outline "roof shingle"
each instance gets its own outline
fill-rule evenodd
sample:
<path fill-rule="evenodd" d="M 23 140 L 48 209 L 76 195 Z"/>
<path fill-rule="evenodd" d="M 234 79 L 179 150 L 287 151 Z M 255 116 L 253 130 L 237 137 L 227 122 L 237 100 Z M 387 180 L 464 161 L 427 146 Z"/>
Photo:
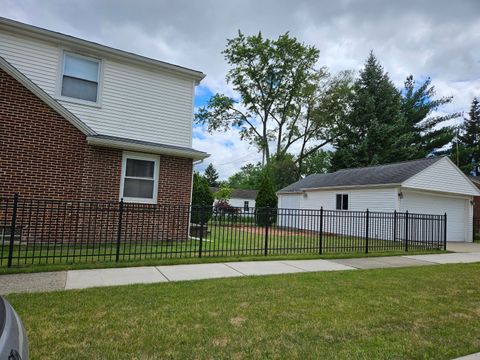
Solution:
<path fill-rule="evenodd" d="M 359 168 L 345 169 L 326 174 L 313 174 L 290 185 L 278 191 L 280 193 L 297 192 L 303 189 L 349 186 L 381 185 L 392 184 L 400 184 L 436 162 L 444 157 L 434 157 L 389 164 Z"/>

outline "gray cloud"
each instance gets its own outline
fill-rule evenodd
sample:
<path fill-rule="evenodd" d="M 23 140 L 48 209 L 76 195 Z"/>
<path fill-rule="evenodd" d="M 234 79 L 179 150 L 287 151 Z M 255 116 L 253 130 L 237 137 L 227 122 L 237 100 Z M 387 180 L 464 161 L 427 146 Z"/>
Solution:
<path fill-rule="evenodd" d="M 219 0 L 185 1 L 146 0 L 142 1 L 112 0 L 51 1 L 15 0 L 0 0 L 0 15 L 152 57 L 200 70 L 208 74 L 203 84 L 213 91 L 229 91 L 224 79 L 227 67 L 220 52 L 224 48 L 226 39 L 235 36 L 238 29 L 249 34 L 261 31 L 265 36 L 275 37 L 287 31 L 306 43 L 317 46 L 321 50 L 320 65 L 326 65 L 334 72 L 345 69 L 359 69 L 372 48 L 397 85 L 401 86 L 406 76 L 412 73 L 418 80 L 430 76 L 440 95 L 454 95 L 454 103 L 444 111 L 467 110 L 472 98 L 480 94 L 480 0 L 448 1 L 441 0 L 411 1 L 385 1 L 381 0 L 361 1 L 348 0 L 332 1 L 290 1 L 260 0 L 224 1 Z M 217 162 L 226 162 L 223 154 L 213 158 Z"/>

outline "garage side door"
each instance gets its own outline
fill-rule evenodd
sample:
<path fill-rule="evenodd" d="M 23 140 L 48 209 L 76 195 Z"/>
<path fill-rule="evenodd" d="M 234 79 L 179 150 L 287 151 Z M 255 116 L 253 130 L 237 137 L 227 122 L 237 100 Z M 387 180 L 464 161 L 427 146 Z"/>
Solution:
<path fill-rule="evenodd" d="M 403 199 L 400 200 L 400 210 L 415 213 L 435 214 L 442 215 L 446 212 L 447 214 L 447 241 L 472 241 L 466 237 L 468 237 L 468 200 L 461 198 L 446 197 L 431 195 L 427 195 L 411 192 L 403 191 Z"/>

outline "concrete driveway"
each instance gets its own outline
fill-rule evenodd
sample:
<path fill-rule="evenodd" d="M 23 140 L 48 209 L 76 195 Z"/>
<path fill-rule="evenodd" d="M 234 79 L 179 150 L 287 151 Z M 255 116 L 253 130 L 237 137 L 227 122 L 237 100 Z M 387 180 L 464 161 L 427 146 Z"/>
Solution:
<path fill-rule="evenodd" d="M 467 253 L 472 252 L 480 252 L 480 243 L 464 242 L 447 242 L 447 249 L 448 251 L 457 252 Z"/>

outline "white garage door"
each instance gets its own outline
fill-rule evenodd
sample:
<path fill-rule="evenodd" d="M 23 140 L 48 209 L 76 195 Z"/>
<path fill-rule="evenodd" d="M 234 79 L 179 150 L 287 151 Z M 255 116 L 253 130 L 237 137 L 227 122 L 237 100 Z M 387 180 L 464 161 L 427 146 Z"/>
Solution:
<path fill-rule="evenodd" d="M 436 214 L 441 215 L 447 212 L 447 241 L 471 241 L 469 227 L 470 222 L 468 221 L 469 215 L 469 200 L 462 198 L 447 197 L 432 195 L 403 191 L 403 199 L 400 200 L 400 210 L 415 213 L 419 213 Z"/>

